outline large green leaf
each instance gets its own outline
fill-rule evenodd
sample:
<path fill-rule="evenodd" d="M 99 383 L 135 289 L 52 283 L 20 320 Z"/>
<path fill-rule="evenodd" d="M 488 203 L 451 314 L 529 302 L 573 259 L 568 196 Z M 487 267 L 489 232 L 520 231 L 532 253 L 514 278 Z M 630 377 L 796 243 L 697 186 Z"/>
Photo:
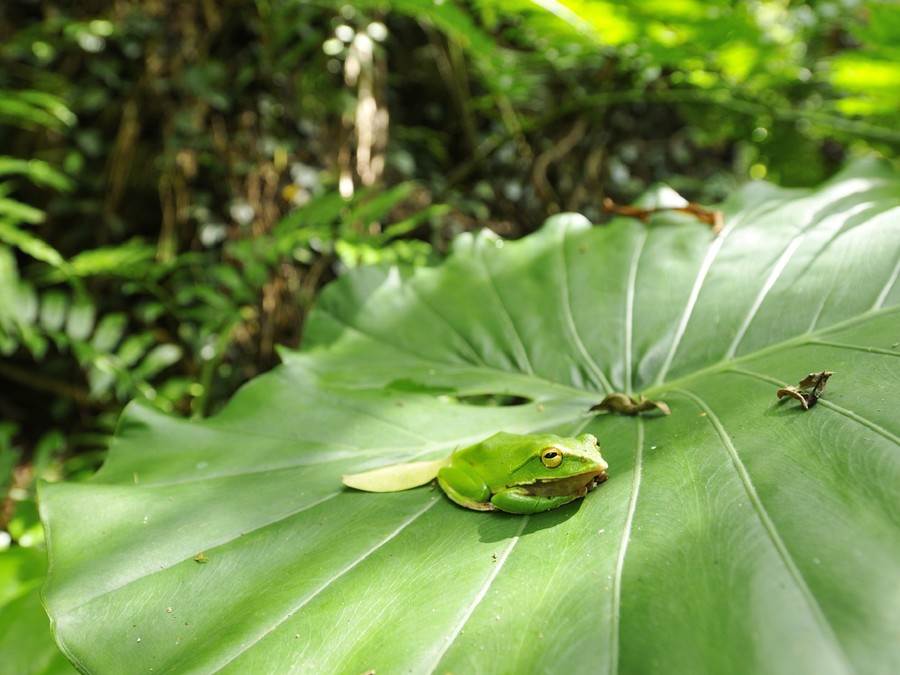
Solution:
<path fill-rule="evenodd" d="M 515 243 L 485 235 L 462 239 L 445 265 L 406 276 L 394 269 L 361 269 L 328 288 L 307 327 L 305 351 L 284 354 L 284 365 L 244 387 L 220 414 L 203 422 L 180 421 L 135 404 L 124 415 L 108 460 L 92 482 L 43 486 L 41 507 L 49 533 L 51 568 L 45 596 L 60 644 L 82 670 L 100 673 L 142 672 L 327 673 L 472 672 L 887 673 L 900 671 L 898 574 L 900 535 L 899 361 L 900 179 L 881 164 L 864 162 L 813 192 L 751 184 L 727 203 L 721 236 L 683 215 L 660 215 L 646 225 L 627 218 L 596 228 L 577 216 L 556 216 L 540 232 Z M 339 474 L 403 460 L 435 457 L 500 430 L 523 432 L 541 429 L 570 434 L 585 428 L 600 437 L 611 478 L 582 502 L 530 518 L 458 509 L 433 488 L 375 495 L 341 489 Z M 586 410 L 609 389 L 642 391 L 670 404 L 671 417 L 640 419 L 589 415 Z M 776 387 L 822 369 L 835 370 L 822 403 L 805 412 L 775 399 Z M 660 189 L 654 199 L 675 200 L 673 193 Z"/>

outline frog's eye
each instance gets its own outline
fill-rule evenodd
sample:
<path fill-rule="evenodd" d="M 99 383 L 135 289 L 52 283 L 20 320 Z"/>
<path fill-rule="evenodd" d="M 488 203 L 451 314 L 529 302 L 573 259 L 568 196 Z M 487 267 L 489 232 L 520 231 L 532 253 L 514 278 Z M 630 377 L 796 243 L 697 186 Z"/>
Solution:
<path fill-rule="evenodd" d="M 548 468 L 556 468 L 561 464 L 563 457 L 562 451 L 554 447 L 549 447 L 542 450 L 541 455 L 541 460 L 544 466 Z"/>

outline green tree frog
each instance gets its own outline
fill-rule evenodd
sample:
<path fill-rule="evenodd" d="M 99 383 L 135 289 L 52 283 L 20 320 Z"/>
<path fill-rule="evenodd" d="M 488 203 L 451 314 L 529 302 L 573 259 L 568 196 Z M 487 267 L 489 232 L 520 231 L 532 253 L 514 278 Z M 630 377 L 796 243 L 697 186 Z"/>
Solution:
<path fill-rule="evenodd" d="M 607 477 L 607 463 L 602 458 L 596 437 L 587 433 L 571 439 L 547 433 L 522 435 L 500 432 L 479 443 L 455 451 L 448 457 L 439 460 L 398 464 L 362 473 L 343 476 L 343 483 L 349 487 L 372 492 L 394 492 L 422 485 L 436 478 L 441 488 L 451 500 L 466 508 L 482 511 L 498 510 L 518 514 L 531 514 L 556 508 L 584 496 Z"/>

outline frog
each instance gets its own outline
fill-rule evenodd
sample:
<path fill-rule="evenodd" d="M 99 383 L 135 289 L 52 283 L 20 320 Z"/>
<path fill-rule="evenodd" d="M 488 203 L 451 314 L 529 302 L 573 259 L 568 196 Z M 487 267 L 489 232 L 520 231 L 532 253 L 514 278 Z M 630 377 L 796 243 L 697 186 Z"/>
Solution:
<path fill-rule="evenodd" d="M 435 480 L 447 497 L 461 507 L 478 511 L 501 511 L 513 514 L 534 514 L 557 508 L 581 498 L 607 479 L 608 464 L 602 457 L 597 438 L 589 432 L 570 438 L 548 433 L 520 434 L 498 432 L 481 441 L 456 450 L 446 457 L 435 460 L 396 464 L 342 477 L 343 485 L 368 492 L 394 492 L 421 486 Z"/>

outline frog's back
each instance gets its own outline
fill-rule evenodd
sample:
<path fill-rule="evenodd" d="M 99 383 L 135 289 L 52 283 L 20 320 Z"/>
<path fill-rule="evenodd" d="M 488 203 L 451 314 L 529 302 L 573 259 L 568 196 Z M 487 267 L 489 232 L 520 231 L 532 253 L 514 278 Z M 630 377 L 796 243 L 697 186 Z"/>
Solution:
<path fill-rule="evenodd" d="M 504 432 L 498 432 L 481 442 L 453 452 L 452 464 L 466 464 L 467 468 L 478 473 L 493 491 L 506 485 L 509 476 L 531 458 L 540 448 L 553 443 L 557 437 L 549 434 L 533 434 L 523 435 Z"/>

